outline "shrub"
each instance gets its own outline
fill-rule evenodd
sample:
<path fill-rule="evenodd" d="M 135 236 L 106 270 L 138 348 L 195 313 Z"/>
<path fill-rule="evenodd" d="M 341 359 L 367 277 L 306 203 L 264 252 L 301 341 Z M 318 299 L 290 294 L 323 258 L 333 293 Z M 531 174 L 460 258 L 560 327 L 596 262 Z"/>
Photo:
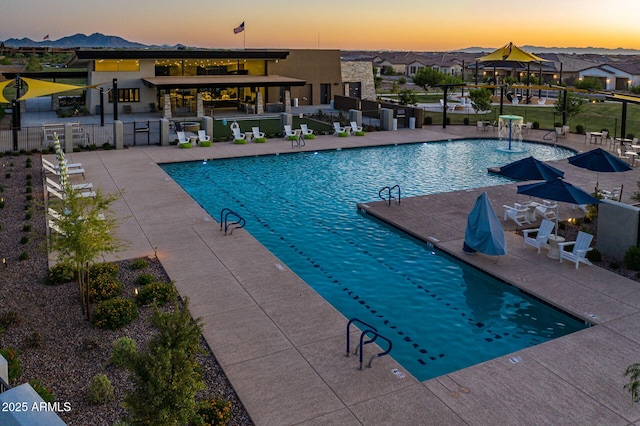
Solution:
<path fill-rule="evenodd" d="M 465 125 L 469 125 L 469 118 L 467 117 L 466 116 L 463 120 L 463 124 Z"/>
<path fill-rule="evenodd" d="M 602 260 L 602 255 L 600 251 L 594 248 L 594 249 L 586 253 L 586 258 L 591 261 L 594 262 L 601 262 Z"/>
<path fill-rule="evenodd" d="M 138 286 L 144 286 L 151 283 L 156 281 L 156 279 L 153 275 L 146 273 L 142 273 L 144 274 L 141 274 L 136 278 L 135 283 Z"/>
<path fill-rule="evenodd" d="M 192 144 L 190 143 L 182 143 L 177 145 L 180 147 L 178 148 L 183 149 L 187 149 L 192 148 Z"/>
<path fill-rule="evenodd" d="M 423 121 L 424 125 L 431 125 L 433 122 L 433 120 L 431 116 L 425 116 Z"/>
<path fill-rule="evenodd" d="M 19 324 L 22 321 L 18 312 L 13 310 L 9 311 L 5 312 L 0 315 L 0 329 L 4 329 L 10 326 Z"/>
<path fill-rule="evenodd" d="M 22 228 L 22 232 L 30 232 L 32 228 L 30 224 L 24 224 Z"/>
<path fill-rule="evenodd" d="M 53 393 L 49 388 L 45 387 L 39 379 L 33 379 L 29 382 L 32 387 L 40 396 L 45 402 L 52 403 L 55 401 L 55 397 Z"/>
<path fill-rule="evenodd" d="M 75 268 L 71 265 L 67 263 L 58 263 L 48 271 L 45 283 L 49 285 L 57 285 L 67 283 L 76 280 L 76 276 L 77 277 Z"/>
<path fill-rule="evenodd" d="M 584 126 L 580 124 L 576 125 L 576 132 L 579 134 L 584 134 L 585 132 Z"/>
<path fill-rule="evenodd" d="M 29 253 L 27 252 L 23 252 L 19 255 L 18 260 L 23 261 L 28 260 L 29 258 Z"/>
<path fill-rule="evenodd" d="M 134 270 L 143 269 L 147 267 L 149 265 L 148 264 L 147 260 L 143 258 L 138 258 L 140 259 L 135 259 L 131 264 L 131 269 Z"/>
<path fill-rule="evenodd" d="M 212 146 L 212 142 L 210 141 L 203 141 L 199 143 L 200 148 L 201 147 L 210 147 Z M 259 139 L 264 139 L 262 138 L 256 138 L 256 143 L 260 142 L 257 140 Z M 266 139 L 265 140 L 266 142 Z"/>
<path fill-rule="evenodd" d="M 363 131 L 356 131 L 355 134 L 355 136 L 364 136 L 367 134 Z"/>
<path fill-rule="evenodd" d="M 114 388 L 109 379 L 105 374 L 97 374 L 92 380 L 91 384 L 89 388 L 89 393 L 88 397 L 91 403 L 98 405 L 104 404 L 114 399 Z"/>
<path fill-rule="evenodd" d="M 100 328 L 109 329 L 118 329 L 128 324 L 138 317 L 138 310 L 136 304 L 129 300 L 118 298 L 114 298 L 106 300 L 100 301 L 94 311 L 93 320 L 93 324 Z"/>
<path fill-rule="evenodd" d="M 451 123 L 451 117 L 447 116 L 445 120 L 445 124 L 448 125 L 452 124 Z"/>
<path fill-rule="evenodd" d="M 8 364 L 8 378 L 10 383 L 14 381 L 20 374 L 22 370 L 21 363 L 19 359 L 19 355 L 17 350 L 12 347 L 8 347 L 4 349 L 0 349 L 0 354 L 4 357 Z"/>
<path fill-rule="evenodd" d="M 235 139 L 234 142 L 234 144 L 247 144 L 246 139 Z M 183 145 L 185 144 L 180 144 Z"/>
<path fill-rule="evenodd" d="M 27 236 L 22 236 L 20 240 L 20 244 L 24 244 L 23 245 L 28 243 L 29 239 Z"/>
<path fill-rule="evenodd" d="M 232 402 L 223 399 L 207 398 L 199 403 L 197 410 L 197 412 L 204 424 L 209 425 L 226 425 L 232 416 Z"/>
<path fill-rule="evenodd" d="M 26 346 L 30 348 L 37 348 L 41 346 L 42 345 L 43 337 L 41 333 L 37 331 L 35 331 L 26 337 L 25 342 Z"/>
<path fill-rule="evenodd" d="M 130 362 L 134 357 L 137 352 L 137 343 L 132 339 L 128 337 L 121 337 L 113 342 L 112 349 L 112 354 L 109 360 L 109 362 L 118 367 L 124 367 L 130 364 Z"/>
<path fill-rule="evenodd" d="M 136 302 L 139 306 L 143 306 L 153 304 L 163 305 L 169 301 L 174 299 L 176 295 L 175 289 L 172 283 L 153 282 L 143 287 L 136 296 Z"/>
<path fill-rule="evenodd" d="M 90 277 L 94 278 L 100 275 L 107 275 L 113 278 L 115 278 L 119 272 L 119 268 L 116 264 L 108 262 L 98 263 L 91 266 L 90 273 Z"/>
<path fill-rule="evenodd" d="M 533 129 L 539 129 L 540 127 L 540 123 L 537 121 L 533 121 L 532 126 Z"/>
<path fill-rule="evenodd" d="M 634 246 L 630 246 L 626 252 L 624 256 L 624 264 L 626 267 L 635 271 L 640 271 L 640 248 Z"/>
<path fill-rule="evenodd" d="M 123 287 L 121 283 L 113 277 L 107 274 L 102 274 L 90 279 L 89 297 L 91 302 L 97 302 L 115 297 L 121 294 Z"/>

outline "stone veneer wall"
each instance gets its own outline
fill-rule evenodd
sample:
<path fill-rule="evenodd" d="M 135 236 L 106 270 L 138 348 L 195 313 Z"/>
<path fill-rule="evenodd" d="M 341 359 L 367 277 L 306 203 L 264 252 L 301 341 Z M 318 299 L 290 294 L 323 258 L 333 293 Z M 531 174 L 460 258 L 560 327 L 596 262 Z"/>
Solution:
<path fill-rule="evenodd" d="M 376 96 L 372 64 L 368 62 L 351 61 L 347 62 L 342 61 L 341 64 L 341 70 L 342 80 L 345 85 L 351 82 L 361 82 L 361 99 L 375 100 Z M 348 96 L 348 93 L 344 93 L 345 96 Z"/>

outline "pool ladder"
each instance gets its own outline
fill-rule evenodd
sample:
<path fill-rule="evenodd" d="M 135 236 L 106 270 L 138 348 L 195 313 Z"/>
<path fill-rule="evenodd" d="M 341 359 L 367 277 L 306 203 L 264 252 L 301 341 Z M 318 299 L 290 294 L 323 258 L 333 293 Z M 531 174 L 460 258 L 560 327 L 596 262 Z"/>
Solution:
<path fill-rule="evenodd" d="M 246 220 L 237 213 L 228 208 L 222 208 L 220 215 L 220 230 L 224 230 L 225 236 L 230 229 L 229 235 L 233 234 L 231 233 L 236 229 L 243 228 L 246 224 Z M 230 217 L 232 221 L 230 223 Z"/>
<path fill-rule="evenodd" d="M 356 322 L 365 327 L 361 332 L 358 345 L 353 352 L 354 355 L 359 353 L 359 369 L 363 370 L 363 359 L 364 345 L 375 342 L 379 338 L 388 343 L 388 348 L 382 352 L 375 354 L 369 358 L 369 361 L 367 367 L 370 369 L 373 359 L 384 356 L 389 354 L 392 348 L 392 342 L 385 337 L 379 334 L 376 328 L 356 318 L 352 318 L 347 324 L 346 333 L 346 351 L 345 356 L 348 357 L 351 355 L 350 342 L 350 325 Z M 365 336 L 372 336 L 372 337 L 365 341 Z"/>
<path fill-rule="evenodd" d="M 392 187 L 386 187 L 382 188 L 379 192 L 379 197 L 383 200 L 387 202 L 390 207 L 392 199 L 396 200 L 396 204 L 400 204 L 401 200 L 401 189 L 399 185 L 395 185 Z"/>

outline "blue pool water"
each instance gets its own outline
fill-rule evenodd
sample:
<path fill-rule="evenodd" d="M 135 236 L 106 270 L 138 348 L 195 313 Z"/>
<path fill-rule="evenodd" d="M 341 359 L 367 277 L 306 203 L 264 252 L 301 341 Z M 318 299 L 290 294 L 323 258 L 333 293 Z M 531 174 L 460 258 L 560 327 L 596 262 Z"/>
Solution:
<path fill-rule="evenodd" d="M 392 356 L 421 381 L 556 338 L 583 328 L 584 324 L 408 236 L 357 212 L 356 203 L 376 200 L 381 187 L 400 185 L 404 197 L 502 184 L 509 181 L 487 173 L 487 167 L 502 165 L 530 155 L 542 160 L 562 159 L 574 154 L 569 150 L 534 144 L 525 144 L 526 151 L 518 154 L 497 151 L 497 140 L 470 140 L 310 153 L 301 153 L 164 165 L 165 171 L 216 219 L 222 208 L 231 208 L 247 220 L 246 229 L 348 318 L 356 317 L 378 328 L 379 332 L 393 341 Z"/>

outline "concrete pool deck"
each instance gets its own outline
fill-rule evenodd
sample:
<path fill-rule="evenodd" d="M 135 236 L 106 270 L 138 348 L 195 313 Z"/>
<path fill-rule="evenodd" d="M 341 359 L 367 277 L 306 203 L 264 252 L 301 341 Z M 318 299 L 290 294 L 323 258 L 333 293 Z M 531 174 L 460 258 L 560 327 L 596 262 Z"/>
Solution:
<path fill-rule="evenodd" d="M 121 192 L 123 197 L 114 204 L 114 212 L 122 220 L 116 234 L 130 245 L 111 260 L 157 255 L 183 298 L 188 296 L 193 317 L 202 317 L 205 338 L 256 425 L 314 424 L 368 425 L 428 424 L 432 425 L 557 424 L 640 424 L 640 406 L 632 404 L 622 375 L 627 366 L 640 360 L 640 284 L 597 267 L 581 266 L 577 272 L 572 264 L 554 261 L 522 247 L 522 237 L 507 231 L 509 254 L 498 259 L 481 255 L 465 256 L 461 250 L 467 215 L 480 192 L 486 190 L 498 215 L 502 214 L 501 205 L 517 201 L 515 184 L 404 199 L 399 207 L 369 202 L 370 210 L 418 235 L 438 239 L 436 246 L 597 326 L 555 340 L 423 382 L 417 381 L 389 356 L 373 360 L 373 368 L 359 370 L 357 357 L 344 357 L 346 319 L 243 229 L 224 236 L 217 223 L 156 164 L 299 151 L 284 139 L 270 139 L 264 144 L 215 143 L 212 148 L 140 147 L 117 151 L 98 151 L 68 154 L 69 161 L 83 162 L 87 180 L 105 192 Z M 474 125 L 370 133 L 363 137 L 341 138 L 326 135 L 307 142 L 305 151 L 473 137 L 496 137 L 496 133 L 477 131 Z M 600 187 L 610 188 L 624 184 L 623 201 L 636 189 L 640 168 L 629 172 L 599 175 Z M 552 163 L 566 172 L 567 180 L 586 189 L 594 187 L 597 174 L 570 166 L 565 160 Z M 572 135 L 559 143 L 582 151 L 594 148 L 578 135 Z M 540 141 L 546 132 L 532 131 L 526 138 Z M 564 205 L 561 218 L 576 213 Z M 392 372 L 393 368 L 406 373 L 402 379 Z M 511 222 L 503 222 L 506 230 L 516 229 Z M 521 362 L 511 363 L 511 357 L 518 357 Z M 366 356 L 374 354 L 367 346 Z"/>

